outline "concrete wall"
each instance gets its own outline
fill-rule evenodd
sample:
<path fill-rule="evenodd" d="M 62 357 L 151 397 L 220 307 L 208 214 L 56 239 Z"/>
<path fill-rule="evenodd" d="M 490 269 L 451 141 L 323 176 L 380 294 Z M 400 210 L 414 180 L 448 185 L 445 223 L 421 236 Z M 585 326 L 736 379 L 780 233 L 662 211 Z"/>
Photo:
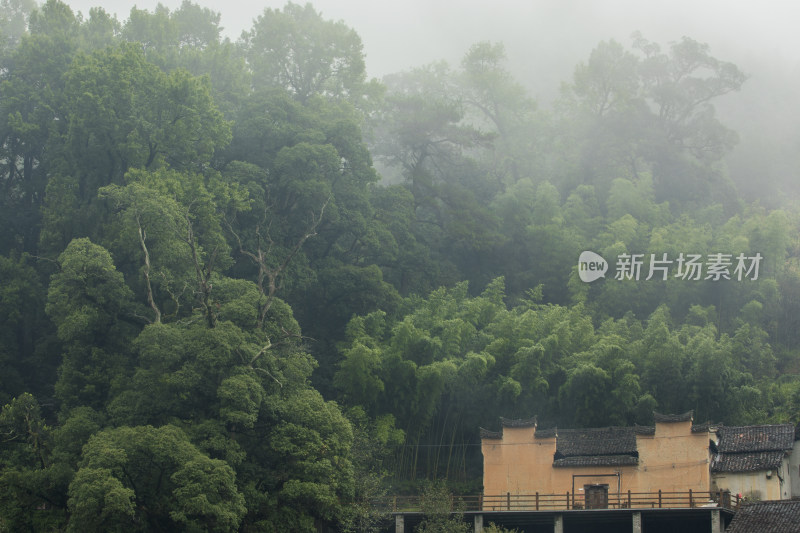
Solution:
<path fill-rule="evenodd" d="M 557 438 L 535 439 L 535 427 L 503 428 L 503 439 L 483 439 L 482 446 L 484 461 L 484 495 L 521 494 L 564 494 L 573 490 L 573 478 L 576 492 L 586 484 L 609 484 L 609 493 L 622 492 L 667 492 L 708 491 L 710 487 L 708 432 L 691 433 L 691 421 L 656 424 L 655 435 L 636 435 L 640 463 L 636 466 L 553 467 Z M 591 477 L 572 478 L 574 475 L 595 475 Z"/>

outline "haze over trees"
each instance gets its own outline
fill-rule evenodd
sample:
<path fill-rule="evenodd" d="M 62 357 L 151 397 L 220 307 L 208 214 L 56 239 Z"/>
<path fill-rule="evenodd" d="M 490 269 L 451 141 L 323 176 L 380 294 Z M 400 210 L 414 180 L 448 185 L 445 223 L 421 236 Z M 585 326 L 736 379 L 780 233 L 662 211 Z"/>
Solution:
<path fill-rule="evenodd" d="M 798 213 L 790 194 L 763 204 L 742 193 L 728 170 L 728 157 L 740 138 L 715 110 L 719 99 L 750 82 L 740 69 L 690 37 L 663 45 L 638 34 L 628 41 L 600 41 L 563 83 L 555 106 L 537 104 L 507 68 L 503 43 L 477 42 L 457 65 L 436 63 L 369 80 L 360 38 L 345 22 L 327 20 L 310 4 L 266 10 L 236 42 L 222 37 L 219 14 L 186 1 L 178 9 L 134 10 L 121 22 L 98 7 L 81 16 L 59 0 L 39 4 L 10 0 L 0 3 L 0 518 L 0 531 L 51 530 L 313 531 L 323 523 L 344 531 L 372 531 L 380 519 L 368 502 L 391 492 L 418 490 L 424 480 L 445 479 L 458 491 L 480 491 L 479 427 L 496 427 L 497 417 L 539 417 L 540 427 L 588 427 L 652 423 L 652 412 L 694 412 L 695 420 L 739 424 L 800 422 L 800 279 Z M 678 257 L 728 260 L 727 276 L 678 276 Z M 584 284 L 578 277 L 578 256 L 590 249 L 610 262 L 606 279 Z M 615 280 L 618 257 L 643 254 L 640 279 Z M 738 256 L 762 258 L 757 272 L 736 272 Z M 644 280 L 666 257 L 672 262 L 667 276 Z"/>

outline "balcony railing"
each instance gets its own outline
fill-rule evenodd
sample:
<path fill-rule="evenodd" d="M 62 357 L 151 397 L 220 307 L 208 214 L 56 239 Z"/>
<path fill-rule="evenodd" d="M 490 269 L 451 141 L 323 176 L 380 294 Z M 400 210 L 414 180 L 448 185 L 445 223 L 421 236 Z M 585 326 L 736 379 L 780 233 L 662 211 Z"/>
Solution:
<path fill-rule="evenodd" d="M 727 491 L 707 492 L 689 490 L 685 492 L 666 492 L 660 490 L 656 492 L 634 492 L 608 493 L 607 502 L 595 503 L 589 508 L 598 509 L 663 509 L 717 507 L 729 509 L 737 509 L 739 504 L 739 497 Z M 554 511 L 587 509 L 587 502 L 583 493 L 573 493 L 567 492 L 559 494 L 523 494 L 473 495 L 451 496 L 451 511 L 469 512 L 480 511 L 494 512 L 511 511 Z M 395 496 L 375 502 L 376 507 L 393 512 L 419 512 L 422 508 L 422 496 Z"/>

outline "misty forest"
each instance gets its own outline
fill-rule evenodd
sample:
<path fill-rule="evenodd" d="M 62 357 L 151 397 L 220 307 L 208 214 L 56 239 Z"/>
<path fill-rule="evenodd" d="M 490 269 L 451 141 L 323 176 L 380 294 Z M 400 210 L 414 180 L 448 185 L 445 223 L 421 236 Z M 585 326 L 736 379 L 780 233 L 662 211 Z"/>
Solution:
<path fill-rule="evenodd" d="M 437 479 L 458 495 L 482 490 L 479 428 L 497 428 L 499 418 L 538 417 L 540 427 L 595 427 L 652 424 L 653 414 L 694 411 L 694 420 L 728 424 L 796 423 L 800 418 L 800 223 L 795 180 L 800 132 L 764 125 L 791 121 L 791 90 L 774 90 L 757 112 L 730 103 L 745 85 L 792 82 L 758 79 L 691 36 L 661 44 L 638 32 L 595 44 L 554 91 L 553 102 L 537 101 L 509 69 L 502 42 L 475 42 L 455 65 L 441 61 L 370 80 L 360 36 L 343 21 L 329 20 L 308 3 L 265 10 L 236 41 L 222 35 L 219 13 L 186 1 L 177 9 L 134 10 L 122 21 L 98 7 L 83 15 L 58 0 L 2 0 L 0 12 L 0 531 L 372 531 L 383 517 L 375 501 L 398 494 L 418 494 Z M 728 276 L 680 276 L 678 259 L 691 256 L 729 258 Z M 579 255 L 591 250 L 609 262 L 604 278 L 588 283 L 579 278 Z M 617 276 L 617 258 L 642 254 L 641 276 Z M 736 276 L 737 257 L 758 257 L 758 271 Z M 674 261 L 668 274 L 648 278 L 656 258 Z"/>

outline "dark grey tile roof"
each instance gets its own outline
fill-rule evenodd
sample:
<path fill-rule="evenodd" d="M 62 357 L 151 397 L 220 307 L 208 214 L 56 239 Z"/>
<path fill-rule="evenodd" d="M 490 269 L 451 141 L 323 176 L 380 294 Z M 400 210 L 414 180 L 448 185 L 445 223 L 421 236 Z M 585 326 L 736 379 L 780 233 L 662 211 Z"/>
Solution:
<path fill-rule="evenodd" d="M 693 418 L 693 411 L 689 411 L 682 414 L 663 414 L 655 412 L 653 413 L 654 415 L 655 422 L 682 422 L 691 421 Z"/>
<path fill-rule="evenodd" d="M 716 454 L 712 460 L 711 467 L 711 472 L 749 472 L 779 469 L 785 453 L 784 451 L 768 451 L 766 452 L 726 453 Z"/>
<path fill-rule="evenodd" d="M 602 455 L 598 456 L 577 456 L 555 459 L 553 463 L 553 467 L 574 467 L 597 466 L 634 466 L 638 464 L 638 457 L 629 455 Z"/>
<path fill-rule="evenodd" d="M 756 502 L 742 506 L 736 513 L 726 532 L 731 533 L 797 533 L 800 529 L 800 500 L 785 500 L 781 501 L 772 501 Z"/>
<path fill-rule="evenodd" d="M 627 455 L 638 456 L 634 428 L 628 427 L 610 427 L 606 428 L 558 430 L 556 459 L 564 457 L 610 455 Z"/>
<path fill-rule="evenodd" d="M 734 453 L 768 451 L 782 451 L 793 448 L 795 431 L 794 426 L 787 424 L 781 425 L 770 425 L 735 427 L 720 427 L 717 432 L 720 438 L 718 449 L 720 453 Z"/>
<path fill-rule="evenodd" d="M 545 429 L 537 429 L 535 433 L 535 438 L 542 438 L 540 439 L 548 438 L 552 438 L 558 436 L 558 432 L 557 428 Z"/>
<path fill-rule="evenodd" d="M 479 428 L 480 432 L 480 438 L 483 439 L 502 440 L 503 436 L 502 432 L 494 432 L 483 428 Z"/>
<path fill-rule="evenodd" d="M 711 472 L 749 472 L 770 470 L 779 468 L 786 452 L 792 449 L 794 442 L 795 428 L 791 425 L 734 426 L 717 428 L 719 443 L 716 448 L 718 453 L 712 458 Z"/>
<path fill-rule="evenodd" d="M 500 419 L 503 427 L 531 427 L 536 426 L 537 422 L 537 417 L 533 417 L 528 419 L 508 419 L 501 417 Z"/>

